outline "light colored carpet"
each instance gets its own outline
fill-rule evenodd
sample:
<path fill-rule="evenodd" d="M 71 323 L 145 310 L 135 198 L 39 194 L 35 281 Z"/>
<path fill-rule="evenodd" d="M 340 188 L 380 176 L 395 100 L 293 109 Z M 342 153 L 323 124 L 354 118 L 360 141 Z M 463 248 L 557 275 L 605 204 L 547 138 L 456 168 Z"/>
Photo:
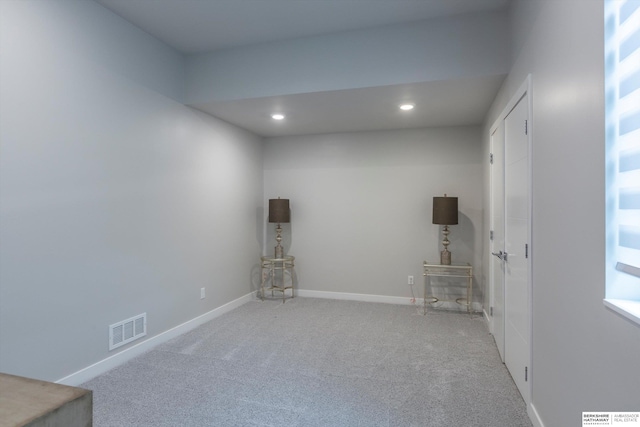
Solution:
<path fill-rule="evenodd" d="M 94 392 L 94 427 L 119 426 L 333 426 L 400 427 L 405 426 L 508 427 L 531 426 L 524 403 L 499 356 L 482 316 L 432 310 L 422 317 L 412 306 L 303 298 L 286 301 L 252 301 L 121 366 L 84 384 Z"/>

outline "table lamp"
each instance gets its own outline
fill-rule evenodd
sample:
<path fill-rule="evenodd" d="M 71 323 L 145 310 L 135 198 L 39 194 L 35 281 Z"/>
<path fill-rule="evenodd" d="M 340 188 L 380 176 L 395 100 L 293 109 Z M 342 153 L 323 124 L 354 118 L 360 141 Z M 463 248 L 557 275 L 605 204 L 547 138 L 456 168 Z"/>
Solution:
<path fill-rule="evenodd" d="M 443 265 L 451 265 L 451 252 L 448 251 L 449 239 L 448 241 L 449 230 L 448 226 L 458 224 L 458 197 L 448 197 L 445 193 L 444 197 L 433 197 L 433 207 L 432 222 L 433 224 L 444 225 L 442 242 L 444 249 L 441 253 L 440 263 Z"/>
<path fill-rule="evenodd" d="M 269 199 L 269 212 L 268 219 L 269 223 L 277 223 L 276 232 L 276 238 L 277 244 L 275 247 L 275 258 L 283 258 L 283 248 L 281 245 L 282 235 L 281 237 L 282 229 L 280 223 L 290 223 L 290 214 L 289 199 L 281 199 L 279 196 L 278 199 Z"/>

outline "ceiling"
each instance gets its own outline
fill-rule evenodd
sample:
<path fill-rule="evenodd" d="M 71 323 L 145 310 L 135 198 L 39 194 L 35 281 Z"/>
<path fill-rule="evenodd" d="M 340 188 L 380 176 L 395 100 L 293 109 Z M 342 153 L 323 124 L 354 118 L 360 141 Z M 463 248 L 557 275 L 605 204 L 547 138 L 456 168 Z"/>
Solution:
<path fill-rule="evenodd" d="M 431 127 L 476 125 L 481 123 L 503 80 L 501 75 L 466 79 L 332 91 L 207 103 L 196 107 L 201 110 L 260 135 L 267 137 L 294 135 Z M 412 111 L 401 111 L 398 105 L 408 101 L 416 106 Z M 285 120 L 277 122 L 271 119 L 270 112 L 280 112 L 286 116 Z"/>
<path fill-rule="evenodd" d="M 466 13 L 504 10 L 511 0 L 94 0 L 185 55 L 197 54 L 269 42 L 406 23 Z M 247 99 L 207 103 L 195 107 L 262 136 L 272 136 L 444 126 L 476 125 L 481 122 L 503 79 L 492 76 L 458 81 L 430 82 Z M 400 114 L 397 104 L 409 100 L 417 106 L 410 113 Z M 283 122 L 274 122 L 269 115 L 274 109 L 279 109 L 288 116 Z"/>
<path fill-rule="evenodd" d="M 501 9 L 506 7 L 510 0 L 96 0 L 96 1 L 142 29 L 183 53 L 188 54 L 207 53 L 215 50 L 324 34 L 411 22 L 452 15 Z"/>

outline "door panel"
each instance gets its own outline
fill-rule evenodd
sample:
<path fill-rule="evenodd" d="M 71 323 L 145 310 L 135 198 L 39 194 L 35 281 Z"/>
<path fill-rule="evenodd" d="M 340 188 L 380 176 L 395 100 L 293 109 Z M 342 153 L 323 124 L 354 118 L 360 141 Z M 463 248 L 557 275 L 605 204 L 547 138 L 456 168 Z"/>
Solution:
<path fill-rule="evenodd" d="M 530 365 L 530 312 L 529 289 L 529 260 L 527 252 L 530 219 L 529 214 L 530 187 L 529 182 L 529 139 L 526 131 L 528 126 L 528 95 L 525 95 L 505 118 L 505 251 L 508 255 L 504 262 L 505 272 L 504 284 L 505 300 L 505 362 L 525 402 L 529 402 L 528 369 Z"/>

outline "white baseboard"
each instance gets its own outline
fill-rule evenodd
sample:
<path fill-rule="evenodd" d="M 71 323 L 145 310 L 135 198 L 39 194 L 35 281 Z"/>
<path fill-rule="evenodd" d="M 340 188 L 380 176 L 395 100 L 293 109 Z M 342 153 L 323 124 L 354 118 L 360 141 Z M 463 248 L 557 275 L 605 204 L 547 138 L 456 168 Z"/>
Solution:
<path fill-rule="evenodd" d="M 531 402 L 527 407 L 527 411 L 530 419 L 534 427 L 544 427 L 544 425 L 535 407 Z"/>
<path fill-rule="evenodd" d="M 138 344 L 132 346 L 122 351 L 56 381 L 56 383 L 73 386 L 77 386 L 120 365 L 153 348 L 165 342 L 189 331 L 254 299 L 255 291 L 254 291 L 228 303 L 184 323 L 152 337 Z"/>
<path fill-rule="evenodd" d="M 365 294 L 361 294 L 337 292 L 306 290 L 300 289 L 295 292 L 297 296 L 304 297 L 343 300 L 347 300 L 367 302 L 387 303 L 405 305 L 411 305 L 411 298 L 405 297 L 386 296 Z"/>
<path fill-rule="evenodd" d="M 296 291 L 296 295 L 302 297 L 357 301 L 395 304 L 402 305 L 416 305 L 422 307 L 423 301 L 421 298 L 416 298 L 415 304 L 410 297 L 385 296 L 383 295 L 361 294 L 323 291 L 307 290 L 301 289 Z M 464 310 L 461 305 L 450 301 L 448 302 L 439 302 L 437 308 L 452 310 Z M 483 311 L 481 304 L 477 303 L 472 303 L 472 310 L 478 312 Z"/>
<path fill-rule="evenodd" d="M 493 334 L 493 323 L 491 322 L 491 318 L 488 312 L 484 309 L 482 310 L 483 316 L 489 328 L 490 333 Z"/>

